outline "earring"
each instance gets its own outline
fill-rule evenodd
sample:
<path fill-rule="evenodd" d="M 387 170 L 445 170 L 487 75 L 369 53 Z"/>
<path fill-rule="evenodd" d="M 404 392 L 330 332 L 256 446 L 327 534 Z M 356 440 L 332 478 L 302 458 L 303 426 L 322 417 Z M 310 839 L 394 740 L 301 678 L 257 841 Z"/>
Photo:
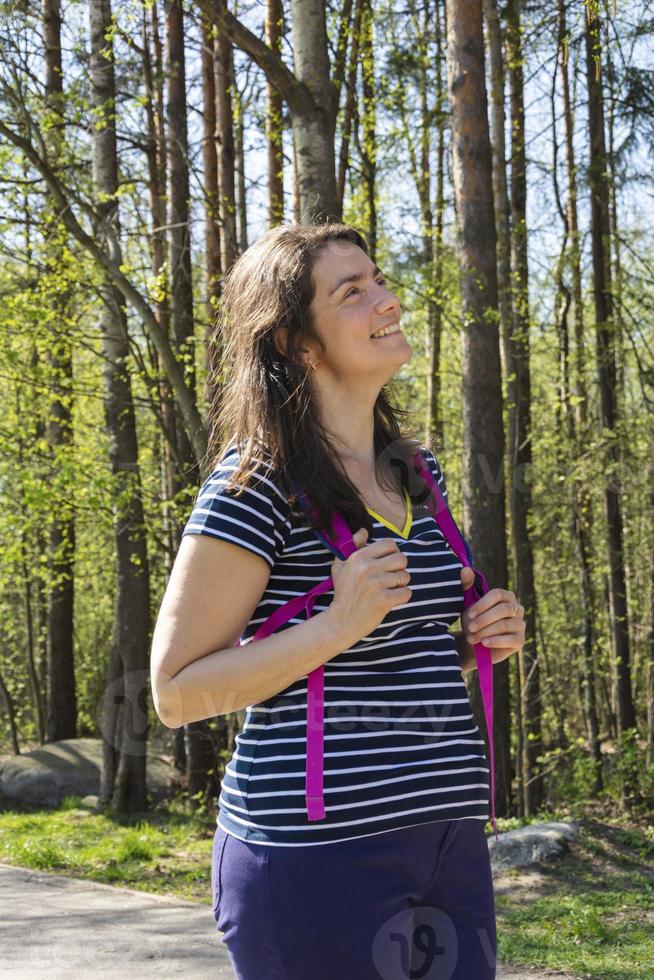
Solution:
<path fill-rule="evenodd" d="M 311 370 L 315 372 L 316 368 L 317 365 L 314 364 L 311 359 L 308 359 Z"/>

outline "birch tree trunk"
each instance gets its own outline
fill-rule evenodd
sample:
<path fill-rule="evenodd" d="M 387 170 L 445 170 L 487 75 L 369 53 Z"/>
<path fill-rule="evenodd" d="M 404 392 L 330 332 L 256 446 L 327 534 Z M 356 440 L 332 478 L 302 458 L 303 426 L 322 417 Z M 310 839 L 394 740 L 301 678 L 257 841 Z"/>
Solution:
<path fill-rule="evenodd" d="M 148 717 L 146 705 L 151 628 L 148 562 L 134 409 L 128 365 L 129 354 L 126 313 L 123 298 L 107 275 L 99 288 L 102 305 L 98 321 L 104 360 L 104 404 L 112 475 L 114 480 L 114 525 L 116 564 L 116 591 L 107 689 L 105 693 L 103 723 L 103 762 L 101 797 L 106 802 L 112 801 L 119 813 L 132 813 L 147 809 L 146 766 Z M 99 218 L 96 234 L 106 250 L 119 249 L 118 174 L 115 121 L 116 101 L 110 0 L 90 0 L 91 88 L 95 122 L 92 131 L 92 169 L 95 204 Z M 121 261 L 119 252 L 114 258 Z"/>
<path fill-rule="evenodd" d="M 461 272 L 464 449 L 463 470 L 464 525 L 478 566 L 485 571 L 491 587 L 505 587 L 507 580 L 507 553 L 504 527 L 505 501 L 503 478 L 504 439 L 502 421 L 501 369 L 499 343 L 495 229 L 493 209 L 491 153 L 487 113 L 481 0 L 446 0 L 448 90 L 452 112 L 452 167 L 458 227 L 458 253 Z M 497 816 L 511 814 L 510 724 L 507 660 L 493 668 L 495 702 L 494 729 Z M 481 732 L 485 733 L 478 678 L 471 672 L 471 697 Z"/>

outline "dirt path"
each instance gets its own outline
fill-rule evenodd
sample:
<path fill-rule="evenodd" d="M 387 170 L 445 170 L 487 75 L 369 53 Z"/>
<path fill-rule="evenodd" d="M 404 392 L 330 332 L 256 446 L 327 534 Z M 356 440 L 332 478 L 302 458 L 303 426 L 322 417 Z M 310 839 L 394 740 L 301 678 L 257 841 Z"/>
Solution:
<path fill-rule="evenodd" d="M 41 872 L 0 863 L 0 904 L 3 910 L 0 934 L 0 958 L 3 980 L 100 980 L 130 976 L 130 980 L 159 980 L 170 976 L 192 980 L 234 980 L 227 949 L 221 944 L 210 907 L 186 901 L 88 881 L 48 872 Z M 498 967 L 497 980 L 572 980 L 571 976 L 557 972 Z"/>

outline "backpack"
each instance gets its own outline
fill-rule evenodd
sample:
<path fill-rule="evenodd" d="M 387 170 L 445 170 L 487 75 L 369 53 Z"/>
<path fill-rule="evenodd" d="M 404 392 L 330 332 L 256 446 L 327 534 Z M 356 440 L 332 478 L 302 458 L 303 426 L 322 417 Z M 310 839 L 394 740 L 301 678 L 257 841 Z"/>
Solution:
<path fill-rule="evenodd" d="M 324 664 L 308 673 L 307 692 L 306 802 L 308 819 L 313 822 L 326 817 L 323 794 L 324 744 Z M 464 610 L 487 592 L 489 587 L 483 574 L 473 567 L 470 548 L 460 532 L 422 454 L 418 451 L 413 458 L 414 471 L 424 482 L 428 492 L 427 505 L 449 546 L 463 566 L 473 568 L 475 575 L 474 584 L 464 591 Z M 490 752 L 490 779 L 491 821 L 497 841 L 498 835 L 495 817 L 493 715 L 493 680 L 491 651 L 480 642 L 474 645 Z M 265 638 L 273 633 L 282 625 L 306 610 L 306 620 L 311 617 L 313 606 L 317 597 L 335 587 L 330 575 L 303 595 L 295 597 L 274 611 L 258 628 L 250 642 Z M 314 530 L 322 542 L 336 557 L 344 561 L 357 550 L 351 531 L 342 515 L 335 511 L 329 533 Z M 308 514 L 314 512 L 306 491 L 298 493 L 299 503 Z"/>

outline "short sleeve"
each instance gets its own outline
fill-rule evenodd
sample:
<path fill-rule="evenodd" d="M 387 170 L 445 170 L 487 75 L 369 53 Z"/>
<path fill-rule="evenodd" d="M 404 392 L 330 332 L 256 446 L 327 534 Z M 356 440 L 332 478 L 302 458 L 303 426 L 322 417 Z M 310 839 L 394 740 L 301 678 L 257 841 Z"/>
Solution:
<path fill-rule="evenodd" d="M 448 501 L 447 488 L 445 478 L 441 468 L 437 460 L 431 451 L 425 448 L 422 453 L 428 464 L 442 495 L 446 502 Z"/>
<path fill-rule="evenodd" d="M 425 449 L 423 455 L 427 462 L 436 481 L 440 491 L 449 508 L 447 489 L 445 478 L 439 463 L 430 451 Z M 463 542 L 466 551 L 469 565 L 473 565 L 473 559 L 470 545 L 457 524 L 457 529 Z M 454 517 L 451 514 L 453 522 Z"/>
<path fill-rule="evenodd" d="M 270 466 L 262 460 L 257 459 L 253 474 L 244 486 L 243 492 L 237 496 L 237 488 L 226 489 L 227 481 L 237 467 L 239 459 L 237 449 L 228 451 L 199 489 L 193 508 L 182 534 L 203 534 L 236 544 L 262 557 L 272 569 L 278 556 L 284 548 L 290 525 L 288 518 L 290 507 L 276 483 Z"/>

